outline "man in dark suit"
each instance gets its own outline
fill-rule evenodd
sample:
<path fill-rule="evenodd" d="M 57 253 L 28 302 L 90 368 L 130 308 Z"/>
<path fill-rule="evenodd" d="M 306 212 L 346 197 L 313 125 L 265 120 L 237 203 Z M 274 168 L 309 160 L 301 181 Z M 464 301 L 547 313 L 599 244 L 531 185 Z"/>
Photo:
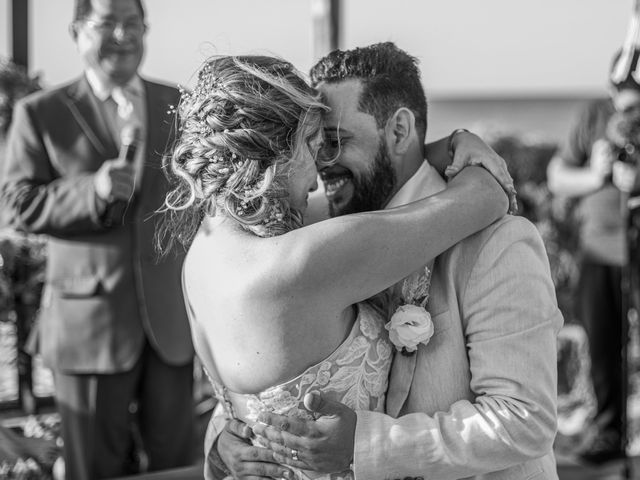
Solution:
<path fill-rule="evenodd" d="M 42 302 L 39 330 L 40 350 L 47 365 L 54 371 L 57 404 L 61 412 L 67 479 L 98 479 L 126 474 L 133 445 L 131 420 L 135 411 L 150 471 L 189 464 L 192 444 L 193 420 L 192 396 L 193 349 L 181 292 L 180 273 L 183 258 L 177 255 L 158 262 L 152 246 L 155 227 L 153 212 L 161 206 L 168 187 L 161 169 L 161 154 L 172 140 L 169 108 L 178 102 L 178 90 L 141 79 L 137 72 L 144 51 L 145 17 L 141 0 L 76 0 L 75 15 L 70 30 L 85 67 L 81 78 L 59 88 L 33 94 L 17 104 L 9 137 L 0 197 L 17 229 L 50 235 L 46 282 Z M 140 132 L 137 153 L 128 161 L 119 157 L 120 132 L 133 126 Z"/>

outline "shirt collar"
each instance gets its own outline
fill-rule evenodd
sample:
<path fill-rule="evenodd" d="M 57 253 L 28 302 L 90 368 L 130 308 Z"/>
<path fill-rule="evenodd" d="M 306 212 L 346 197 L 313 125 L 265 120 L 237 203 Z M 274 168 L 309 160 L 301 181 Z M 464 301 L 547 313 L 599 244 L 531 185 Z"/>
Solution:
<path fill-rule="evenodd" d="M 407 204 L 421 199 L 434 194 L 446 188 L 446 183 L 435 169 L 430 165 L 428 161 L 424 161 L 420 167 L 411 178 L 409 178 L 388 203 L 385 208 L 392 208 Z"/>
<path fill-rule="evenodd" d="M 115 88 L 115 85 L 102 81 L 98 74 L 92 69 L 87 69 L 85 74 L 88 82 L 95 96 L 102 101 L 107 100 L 111 95 L 112 90 Z M 141 78 L 137 75 L 136 75 L 123 87 L 128 91 L 138 95 L 143 91 L 143 84 Z"/>

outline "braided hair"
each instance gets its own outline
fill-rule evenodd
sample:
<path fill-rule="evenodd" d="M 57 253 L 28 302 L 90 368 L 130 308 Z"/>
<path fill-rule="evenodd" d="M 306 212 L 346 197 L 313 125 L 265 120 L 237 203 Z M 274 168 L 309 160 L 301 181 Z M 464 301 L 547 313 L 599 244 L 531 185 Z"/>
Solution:
<path fill-rule="evenodd" d="M 233 219 L 244 229 L 258 236 L 268 237 L 281 234 L 301 226 L 302 214 L 289 206 L 286 179 L 300 156 L 309 152 L 316 158 L 317 152 L 312 145 L 322 134 L 322 114 L 326 109 L 315 90 L 311 88 L 289 62 L 266 56 L 216 56 L 206 61 L 199 71 L 197 84 L 193 92 L 183 92 L 177 111 L 179 119 L 179 134 L 171 155 L 165 158 L 165 169 L 174 185 L 165 198 L 165 221 L 160 233 L 160 243 L 170 249 L 176 241 L 188 248 L 204 216 L 224 215 Z"/>

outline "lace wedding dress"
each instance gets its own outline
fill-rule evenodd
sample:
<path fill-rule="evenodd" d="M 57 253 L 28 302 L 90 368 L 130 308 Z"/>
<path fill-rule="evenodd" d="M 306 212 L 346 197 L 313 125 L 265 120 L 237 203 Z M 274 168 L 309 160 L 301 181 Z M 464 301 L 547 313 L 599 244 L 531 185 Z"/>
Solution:
<path fill-rule="evenodd" d="M 366 302 L 357 304 L 358 313 L 350 334 L 338 348 L 324 360 L 308 368 L 298 376 L 284 383 L 269 388 L 257 394 L 241 394 L 233 392 L 212 379 L 214 390 L 219 401 L 223 404 L 228 416 L 240 419 L 250 424 L 255 422 L 259 413 L 265 411 L 301 418 L 313 418 L 303 405 L 303 398 L 307 392 L 320 391 L 329 398 L 343 403 L 353 409 L 383 412 L 390 368 L 393 356 L 392 347 L 384 326 L 384 320 L 378 311 Z M 354 479 L 351 471 L 328 475 L 298 470 L 294 478 L 302 480 L 315 479 L 331 480 Z"/>

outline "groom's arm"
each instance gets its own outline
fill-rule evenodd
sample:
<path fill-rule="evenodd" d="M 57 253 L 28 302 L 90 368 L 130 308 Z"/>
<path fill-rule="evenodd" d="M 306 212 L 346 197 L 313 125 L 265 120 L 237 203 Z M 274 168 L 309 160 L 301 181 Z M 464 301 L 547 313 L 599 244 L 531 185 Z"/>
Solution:
<path fill-rule="evenodd" d="M 454 402 L 448 410 L 429 415 L 425 413 L 412 413 L 396 419 L 381 413 L 358 411 L 355 432 L 345 432 L 343 442 L 348 445 L 354 442 L 354 470 L 357 478 L 366 479 L 398 478 L 421 476 L 446 480 L 501 470 L 550 453 L 556 429 L 556 336 L 563 320 L 557 306 L 544 246 L 534 226 L 522 218 L 509 216 L 454 250 L 457 256 L 450 259 L 453 264 L 472 264 L 473 268 L 454 269 L 451 274 L 460 276 L 459 271 L 468 272 L 466 278 L 456 278 L 471 374 L 470 389 L 475 399 Z M 318 419 L 319 426 L 288 423 L 289 435 L 263 427 L 258 432 L 269 437 L 280 460 L 297 466 L 277 444 L 283 440 L 288 447 L 301 450 L 300 456 L 309 466 L 314 466 L 319 453 L 330 449 L 316 438 L 329 438 L 340 422 L 329 416 Z M 260 419 L 272 425 L 280 425 L 277 418 L 265 416 Z M 344 465 L 344 460 L 337 459 L 335 469 Z M 476 249 L 472 247 L 479 239 L 483 241 Z M 325 471 L 332 471 L 325 460 Z"/>
<path fill-rule="evenodd" d="M 250 477 L 255 478 L 293 478 L 292 472 L 286 467 L 275 463 L 272 453 L 267 449 L 255 446 L 250 441 L 253 435 L 250 427 L 240 420 L 228 418 L 221 404 L 218 404 L 210 420 L 204 440 L 205 454 L 204 476 L 205 480 L 222 480 L 230 478 Z"/>
<path fill-rule="evenodd" d="M 465 477 L 503 469 L 550 453 L 556 430 L 556 395 L 557 383 L 556 336 L 563 320 L 558 309 L 544 246 L 534 226 L 521 218 L 508 218 L 489 228 L 490 235 L 476 236 L 485 240 L 480 249 L 460 248 L 457 256 L 450 258 L 451 264 L 476 261 L 467 280 L 457 279 L 456 284 L 461 304 L 461 310 L 471 374 L 470 389 L 475 397 L 473 401 L 463 400 L 453 403 L 448 410 L 431 415 L 414 413 L 395 419 L 388 416 L 369 412 L 358 412 L 355 447 L 355 469 L 357 477 L 370 479 L 421 474 L 428 474 L 430 478 L 444 479 Z"/>
<path fill-rule="evenodd" d="M 220 435 L 224 429 L 228 421 L 224 409 L 219 402 L 215 408 L 207 426 L 204 441 L 204 452 L 205 456 L 204 473 L 205 480 L 221 480 L 229 475 L 229 471 L 224 462 L 221 458 L 217 450 L 218 442 Z"/>
<path fill-rule="evenodd" d="M 451 165 L 457 142 L 465 136 L 466 130 L 456 129 L 447 137 L 425 144 L 424 149 L 424 157 L 429 160 L 429 162 L 444 178 L 446 168 Z"/>

